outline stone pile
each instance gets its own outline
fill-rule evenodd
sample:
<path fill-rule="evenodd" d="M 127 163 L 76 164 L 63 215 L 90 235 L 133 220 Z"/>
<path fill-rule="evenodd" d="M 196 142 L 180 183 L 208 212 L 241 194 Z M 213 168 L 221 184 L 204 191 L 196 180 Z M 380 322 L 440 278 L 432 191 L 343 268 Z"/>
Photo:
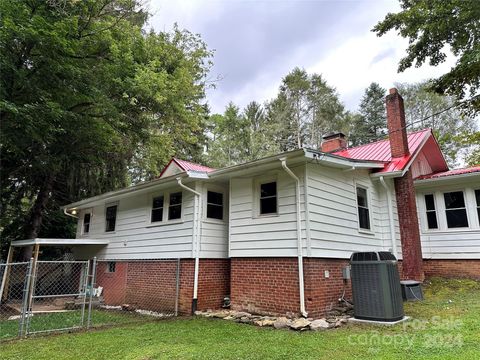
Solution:
<path fill-rule="evenodd" d="M 261 327 L 271 327 L 278 329 L 287 328 L 298 331 L 312 330 L 314 331 L 337 328 L 347 323 L 349 318 L 353 316 L 353 307 L 347 306 L 340 306 L 334 308 L 328 312 L 326 317 L 318 319 L 298 317 L 282 317 L 257 315 L 242 311 L 226 310 L 217 310 L 197 311 L 194 315 L 207 317 L 216 318 L 254 325 Z"/>

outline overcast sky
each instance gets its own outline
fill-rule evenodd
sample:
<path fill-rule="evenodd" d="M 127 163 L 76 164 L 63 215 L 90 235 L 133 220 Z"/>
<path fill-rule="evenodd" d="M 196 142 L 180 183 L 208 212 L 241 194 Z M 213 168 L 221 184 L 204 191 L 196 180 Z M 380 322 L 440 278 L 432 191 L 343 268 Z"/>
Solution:
<path fill-rule="evenodd" d="M 252 100 L 262 102 L 272 99 L 276 94 L 282 78 L 296 66 L 303 67 L 309 72 L 321 73 L 330 85 L 335 86 L 348 110 L 356 110 L 365 87 L 374 81 L 388 89 L 396 82 L 415 82 L 440 75 L 448 71 L 453 64 L 452 57 L 448 62 L 436 67 L 423 66 L 418 69 L 410 69 L 401 74 L 397 73 L 398 62 L 405 53 L 408 42 L 392 32 L 380 38 L 371 32 L 372 27 L 389 12 L 399 11 L 398 0 L 312 0 L 308 1 L 278 0 L 202 0 L 150 0 L 150 11 L 154 14 L 149 23 L 158 31 L 167 31 L 172 29 L 174 23 L 195 33 L 199 33 L 210 49 L 215 49 L 211 77 L 222 77 L 216 88 L 208 92 L 207 96 L 212 112 L 222 112 L 230 100 L 242 107 Z"/>

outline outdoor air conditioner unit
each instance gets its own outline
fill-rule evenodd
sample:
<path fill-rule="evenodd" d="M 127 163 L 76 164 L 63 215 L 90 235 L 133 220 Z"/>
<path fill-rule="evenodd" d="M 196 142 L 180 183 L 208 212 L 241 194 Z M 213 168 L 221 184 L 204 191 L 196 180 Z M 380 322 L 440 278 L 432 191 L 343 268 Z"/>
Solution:
<path fill-rule="evenodd" d="M 404 316 L 401 286 L 400 285 L 400 279 L 397 267 L 397 261 L 394 255 L 388 252 L 358 252 L 352 254 L 350 259 L 351 269 L 352 288 L 354 307 L 354 314 L 355 318 L 360 319 L 390 322 L 401 320 Z"/>

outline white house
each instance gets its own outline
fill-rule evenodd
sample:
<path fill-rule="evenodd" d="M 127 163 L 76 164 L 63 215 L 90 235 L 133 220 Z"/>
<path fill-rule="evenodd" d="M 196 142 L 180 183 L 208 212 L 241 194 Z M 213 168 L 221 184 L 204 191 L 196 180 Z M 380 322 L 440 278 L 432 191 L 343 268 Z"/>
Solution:
<path fill-rule="evenodd" d="M 129 261 L 150 260 L 144 267 L 145 275 L 155 282 L 155 259 L 182 259 L 180 310 L 186 313 L 192 309 L 219 308 L 225 295 L 230 295 L 233 308 L 262 313 L 298 313 L 315 316 L 324 313 L 342 294 L 344 283 L 341 272 L 353 251 L 391 251 L 401 260 L 403 278 L 423 280 L 424 276 L 447 275 L 480 277 L 480 167 L 450 171 L 430 129 L 407 134 L 403 112 L 403 100 L 394 88 L 386 100 L 390 139 L 348 149 L 343 134 L 334 134 L 325 138 L 321 149 L 298 149 L 258 160 L 221 169 L 213 169 L 177 159 L 171 160 L 158 179 L 87 199 L 65 206 L 65 213 L 78 217 L 77 239 L 70 241 L 77 258 L 88 259 L 95 257 L 121 263 L 124 269 L 116 268 L 119 277 L 127 277 Z M 35 239 L 12 245 L 51 243 L 47 240 Z M 109 284 L 105 282 L 101 285 L 108 291 Z"/>

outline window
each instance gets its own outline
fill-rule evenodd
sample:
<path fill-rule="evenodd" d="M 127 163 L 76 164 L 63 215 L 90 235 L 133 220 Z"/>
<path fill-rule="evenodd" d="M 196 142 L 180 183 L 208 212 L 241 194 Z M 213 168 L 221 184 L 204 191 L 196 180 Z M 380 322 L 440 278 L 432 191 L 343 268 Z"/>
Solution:
<path fill-rule="evenodd" d="M 468 227 L 467 211 L 465 206 L 464 195 L 462 191 L 444 193 L 444 197 L 446 212 L 447 224 L 448 228 Z"/>
<path fill-rule="evenodd" d="M 83 223 L 83 234 L 88 234 L 89 232 L 90 225 L 91 219 L 91 213 L 88 212 L 84 214 Z"/>
<path fill-rule="evenodd" d="M 107 262 L 106 272 L 109 273 L 114 273 L 116 269 L 116 263 L 114 262 Z"/>
<path fill-rule="evenodd" d="M 153 197 L 151 216 L 151 222 L 160 222 L 164 219 L 163 218 L 164 197 L 164 196 Z"/>
<path fill-rule="evenodd" d="M 428 229 L 438 229 L 438 225 L 436 213 L 435 203 L 433 194 L 426 194 L 425 197 L 426 210 L 427 220 Z"/>
<path fill-rule="evenodd" d="M 277 182 L 271 182 L 265 183 L 260 185 L 260 215 L 267 214 L 272 214 L 277 213 Z"/>
<path fill-rule="evenodd" d="M 370 230 L 370 224 L 369 211 L 367 195 L 367 190 L 364 188 L 358 187 L 356 188 L 357 196 L 358 215 L 359 219 L 359 227 L 362 229 Z"/>
<path fill-rule="evenodd" d="M 181 218 L 182 198 L 182 194 L 183 193 L 179 192 L 178 193 L 174 193 L 170 194 L 169 201 L 169 208 L 168 219 L 171 220 L 175 219 L 179 219 Z"/>
<path fill-rule="evenodd" d="M 106 232 L 111 232 L 115 231 L 116 220 L 117 210 L 117 205 L 112 205 L 114 206 L 108 206 L 106 209 Z"/>
<path fill-rule="evenodd" d="M 480 222 L 480 189 L 476 190 L 475 191 L 476 202 L 477 210 L 477 214 L 479 222 Z"/>
<path fill-rule="evenodd" d="M 223 220 L 223 194 L 218 192 L 208 191 L 207 194 L 207 218 L 211 218 L 216 219 Z"/>

